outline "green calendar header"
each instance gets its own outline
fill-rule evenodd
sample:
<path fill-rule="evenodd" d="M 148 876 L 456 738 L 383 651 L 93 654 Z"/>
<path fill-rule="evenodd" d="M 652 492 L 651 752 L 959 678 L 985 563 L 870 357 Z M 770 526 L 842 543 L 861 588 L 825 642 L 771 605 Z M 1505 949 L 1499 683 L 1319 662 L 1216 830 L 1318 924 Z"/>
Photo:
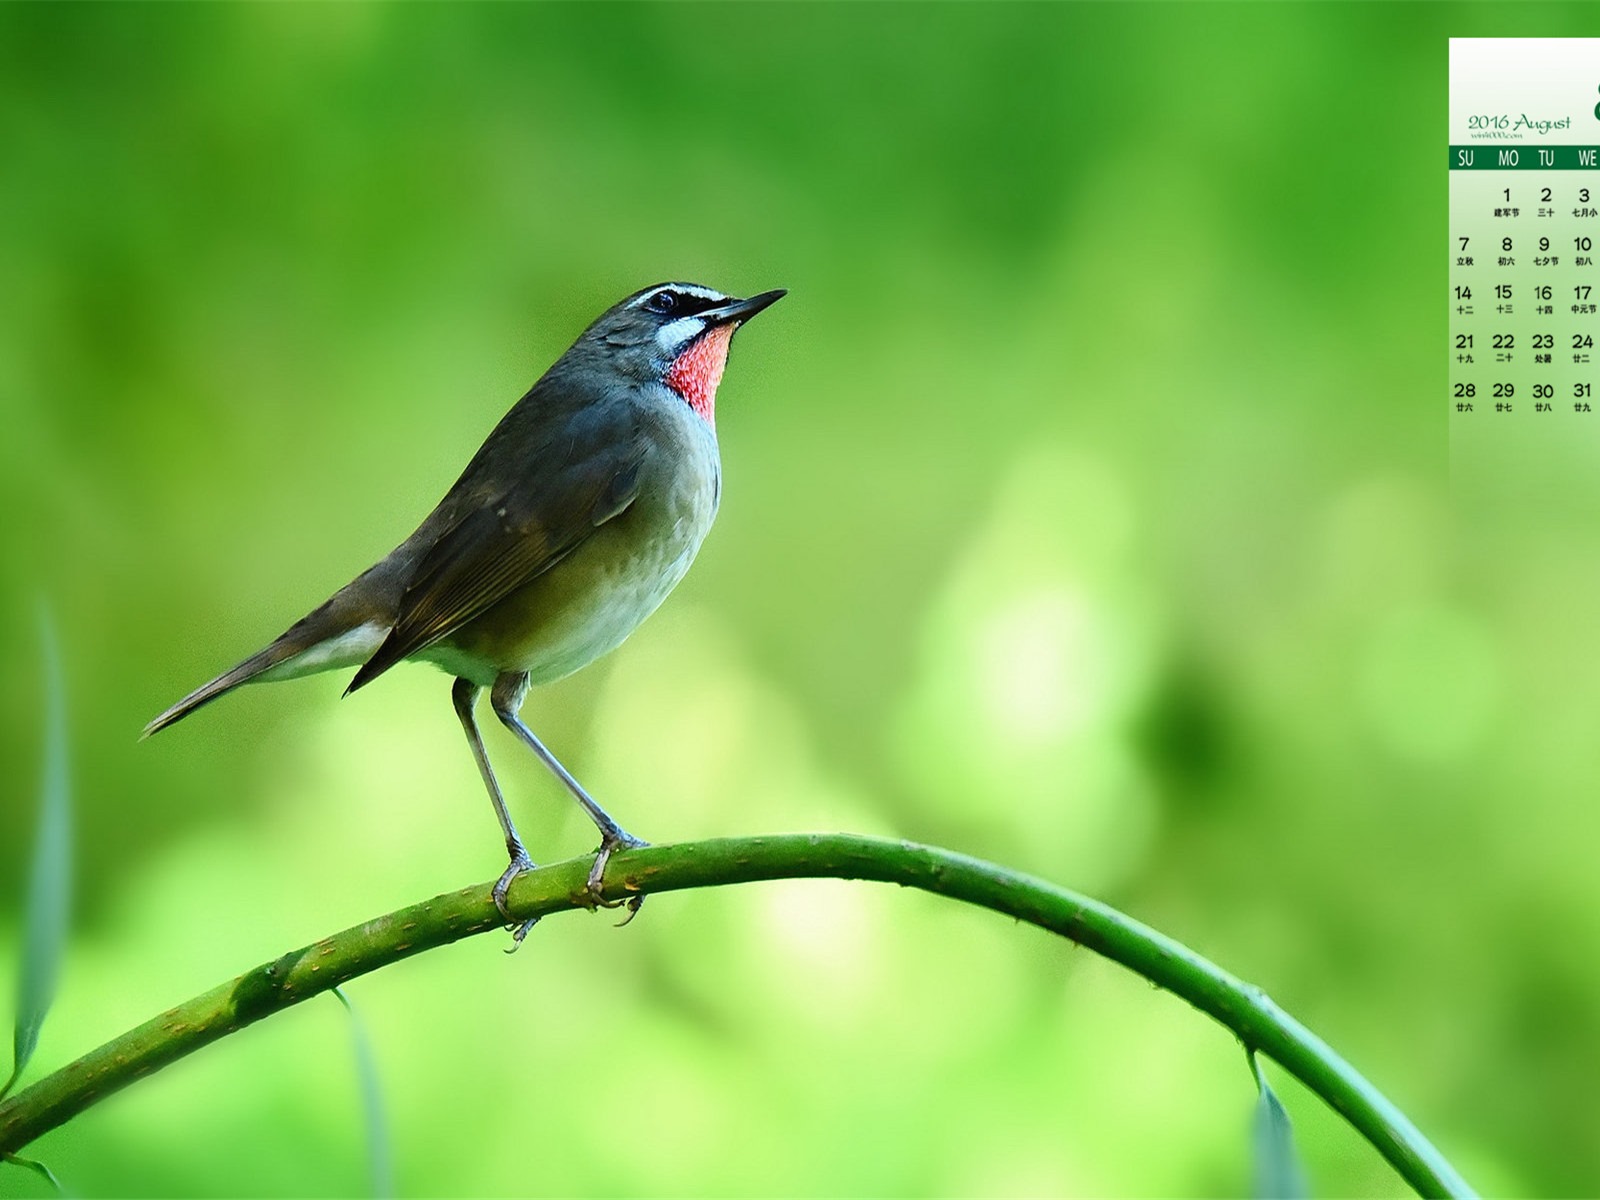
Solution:
<path fill-rule="evenodd" d="M 1600 146 L 1560 145 L 1556 146 L 1512 145 L 1492 143 L 1449 146 L 1451 170 L 1600 170 Z"/>

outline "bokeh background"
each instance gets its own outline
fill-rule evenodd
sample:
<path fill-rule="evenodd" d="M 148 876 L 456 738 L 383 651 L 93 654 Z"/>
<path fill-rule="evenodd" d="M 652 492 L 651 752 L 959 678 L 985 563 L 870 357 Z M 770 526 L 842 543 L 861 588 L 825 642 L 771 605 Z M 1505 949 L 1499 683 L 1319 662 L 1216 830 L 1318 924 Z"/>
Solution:
<path fill-rule="evenodd" d="M 499 872 L 497 829 L 436 673 L 412 667 L 341 703 L 342 677 L 244 691 L 144 745 L 140 725 L 176 697 L 261 644 L 412 530 L 507 406 L 602 307 L 662 277 L 793 294 L 739 337 L 720 397 L 724 512 L 696 567 L 662 611 L 611 659 L 530 698 L 530 722 L 629 827 L 655 840 L 840 828 L 934 841 L 1100 895 L 1265 987 L 1389 1093 L 1484 1192 L 1554 1196 L 1599 1190 L 1600 785 L 1600 491 L 1587 455 L 1490 453 L 1452 484 L 1445 389 L 1446 37 L 1595 34 L 1593 9 L 1533 5 L 329 6 L 10 6 L 0 13 L 0 706 L 0 996 L 11 996 L 42 735 L 36 605 L 46 599 L 64 643 L 78 835 L 75 929 L 31 1077 L 252 964 L 383 911 Z M 820 881 L 658 898 L 626 932 L 583 914 L 547 921 L 512 959 L 493 936 L 425 955 L 349 987 L 374 1042 L 402 1195 L 1231 1195 L 1248 1189 L 1252 1083 L 1237 1044 L 1178 1000 L 1042 934 L 918 894 Z M 105 1102 L 33 1147 L 80 1195 L 359 1195 L 370 1189 L 348 1021 L 330 998 L 266 1021 Z M 1346 1126 L 1278 1073 L 1318 1193 L 1396 1196 L 1403 1184 Z M 593 833 L 537 765 L 493 729 L 489 743 L 535 856 L 579 854 Z M 38 1179 L 5 1169 L 0 1195 L 35 1195 Z"/>

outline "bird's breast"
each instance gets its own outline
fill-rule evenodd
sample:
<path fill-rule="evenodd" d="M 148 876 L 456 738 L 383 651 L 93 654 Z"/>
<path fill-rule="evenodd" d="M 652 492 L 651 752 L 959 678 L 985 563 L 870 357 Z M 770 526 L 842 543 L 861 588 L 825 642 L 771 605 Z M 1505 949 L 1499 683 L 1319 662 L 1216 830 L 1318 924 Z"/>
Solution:
<path fill-rule="evenodd" d="M 714 432 L 680 400 L 676 400 L 653 435 L 651 450 L 642 466 L 638 497 L 625 511 L 601 525 L 566 558 L 421 655 L 453 673 L 486 685 L 505 671 L 527 672 L 535 684 L 565 677 L 621 644 L 662 602 L 687 571 L 714 521 L 720 497 L 720 461 Z"/>

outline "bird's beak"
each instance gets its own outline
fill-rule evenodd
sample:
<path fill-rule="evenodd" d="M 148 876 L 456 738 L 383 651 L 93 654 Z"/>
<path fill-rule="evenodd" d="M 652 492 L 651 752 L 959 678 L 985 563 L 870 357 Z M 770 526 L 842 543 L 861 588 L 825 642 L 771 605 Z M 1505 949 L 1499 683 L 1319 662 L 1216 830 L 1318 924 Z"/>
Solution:
<path fill-rule="evenodd" d="M 712 325 L 733 324 L 742 324 L 786 295 L 786 289 L 775 289 L 744 299 L 730 300 L 716 307 L 702 311 L 696 315 L 702 318 Z"/>

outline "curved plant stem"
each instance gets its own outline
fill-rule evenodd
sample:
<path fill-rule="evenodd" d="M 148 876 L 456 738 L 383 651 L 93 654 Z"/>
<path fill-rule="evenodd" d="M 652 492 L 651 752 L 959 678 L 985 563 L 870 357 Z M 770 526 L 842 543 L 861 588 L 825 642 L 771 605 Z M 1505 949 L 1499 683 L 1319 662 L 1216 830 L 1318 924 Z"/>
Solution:
<path fill-rule="evenodd" d="M 608 898 L 781 878 L 831 877 L 892 882 L 981 906 L 1047 929 L 1111 959 L 1184 999 L 1231 1030 L 1247 1047 L 1271 1057 L 1341 1114 L 1424 1196 L 1472 1196 L 1470 1187 L 1402 1113 L 1320 1039 L 1279 1008 L 1259 988 L 1243 983 L 1184 946 L 1102 904 L 1039 880 L 948 851 L 909 843 L 838 834 L 723 839 L 631 850 L 612 859 L 605 890 Z M 435 897 L 298 949 L 178 1006 L 107 1043 L 0 1104 L 0 1155 L 8 1155 L 125 1085 L 244 1026 L 394 961 L 503 925 L 485 883 Z M 581 906 L 590 858 L 584 856 L 521 875 L 511 889 L 508 908 L 515 922 Z"/>

